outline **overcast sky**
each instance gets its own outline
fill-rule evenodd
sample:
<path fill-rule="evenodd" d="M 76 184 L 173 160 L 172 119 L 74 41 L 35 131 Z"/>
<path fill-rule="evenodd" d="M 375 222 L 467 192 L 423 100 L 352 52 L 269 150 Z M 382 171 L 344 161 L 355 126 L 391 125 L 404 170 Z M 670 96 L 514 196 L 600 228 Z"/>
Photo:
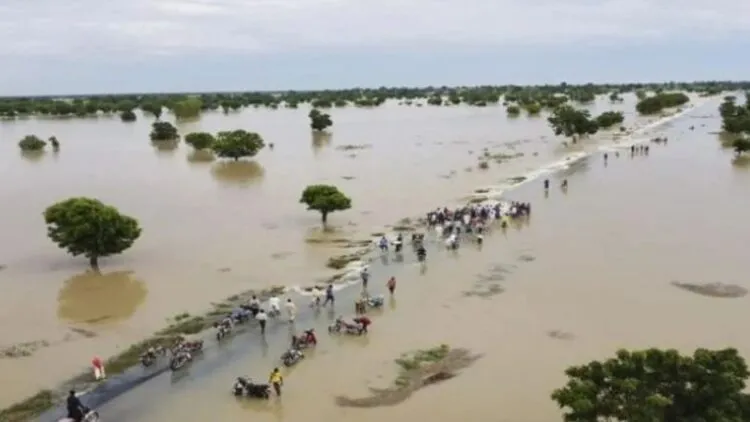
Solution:
<path fill-rule="evenodd" d="M 173 91 L 309 89 L 361 86 L 486 84 L 719 79 L 750 79 L 750 0 L 123 0 L 1 0 L 0 11 L 0 95 Z"/>

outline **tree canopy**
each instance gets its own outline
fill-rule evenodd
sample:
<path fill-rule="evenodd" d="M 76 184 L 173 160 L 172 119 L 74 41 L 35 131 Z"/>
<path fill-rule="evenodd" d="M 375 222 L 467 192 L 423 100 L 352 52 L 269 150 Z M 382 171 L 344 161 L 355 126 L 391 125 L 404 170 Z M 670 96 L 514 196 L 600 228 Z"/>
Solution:
<path fill-rule="evenodd" d="M 120 112 L 120 119 L 124 122 L 133 122 L 137 120 L 137 117 L 133 110 L 125 110 Z"/>
<path fill-rule="evenodd" d="M 150 133 L 150 139 L 153 141 L 170 141 L 175 140 L 179 138 L 179 134 L 177 128 L 169 122 L 157 121 L 152 124 L 152 130 Z"/>
<path fill-rule="evenodd" d="M 567 369 L 568 382 L 565 386 L 553 392 L 552 397 L 564 411 L 564 421 L 571 422 L 621 421 L 634 422 L 740 422 L 750 420 L 750 397 L 743 392 L 748 374 L 748 368 L 745 361 L 735 349 L 714 350 L 697 349 L 692 356 L 681 355 L 675 350 L 650 349 L 639 351 L 619 350 L 615 357 L 602 362 L 594 361 L 582 366 L 574 366 Z"/>
<path fill-rule="evenodd" d="M 687 103 L 691 100 L 687 95 L 681 92 L 661 92 L 652 96 L 648 96 L 640 100 L 636 105 L 636 109 L 638 113 L 645 115 L 655 114 L 661 112 L 663 109 L 677 107 Z"/>
<path fill-rule="evenodd" d="M 750 139 L 745 137 L 741 137 L 736 139 L 732 142 L 732 146 L 737 156 L 739 156 L 746 152 L 750 151 Z"/>
<path fill-rule="evenodd" d="M 589 134 L 595 134 L 598 130 L 598 126 L 596 122 L 590 118 L 590 113 L 586 110 L 577 109 L 569 105 L 561 105 L 556 108 L 548 119 L 549 124 L 553 130 L 556 136 L 564 135 L 566 137 L 574 137 Z"/>
<path fill-rule="evenodd" d="M 176 101 L 175 101 L 168 105 L 174 114 L 179 119 L 186 119 L 198 117 L 201 113 L 203 104 L 200 98 L 196 97 L 189 97 Z"/>
<path fill-rule="evenodd" d="M 35 135 L 26 135 L 20 140 L 18 145 L 22 151 L 41 151 L 45 148 L 47 143 L 43 140 Z"/>
<path fill-rule="evenodd" d="M 203 132 L 195 132 L 187 134 L 184 138 L 186 143 L 192 147 L 196 150 L 203 150 L 211 148 L 215 141 L 215 137 L 211 133 Z"/>
<path fill-rule="evenodd" d="M 608 111 L 596 116 L 595 121 L 599 128 L 605 129 L 621 123 L 624 121 L 624 116 L 622 112 Z"/>
<path fill-rule="evenodd" d="M 230 158 L 236 160 L 245 157 L 254 157 L 265 145 L 263 138 L 257 133 L 239 129 L 232 131 L 223 131 L 218 133 L 214 142 L 211 148 L 218 157 L 225 158 Z"/>
<path fill-rule="evenodd" d="M 89 259 L 90 264 L 94 269 L 98 269 L 98 258 L 119 254 L 131 247 L 140 236 L 141 232 L 138 222 L 134 218 L 121 214 L 115 207 L 109 206 L 95 199 L 82 197 L 75 197 L 53 204 L 46 209 L 43 214 L 47 229 L 48 237 L 60 247 L 75 257 L 82 255 Z"/>
<path fill-rule="evenodd" d="M 344 194 L 336 187 L 331 185 L 318 184 L 307 186 L 303 191 L 299 202 L 308 206 L 307 210 L 314 210 L 320 212 L 323 224 L 327 223 L 328 213 L 350 209 L 352 205 L 351 199 Z"/>
<path fill-rule="evenodd" d="M 750 134 L 750 93 L 746 93 L 746 96 L 744 104 L 740 105 L 736 103 L 736 98 L 732 96 L 725 97 L 724 102 L 719 106 L 719 111 L 722 118 L 722 126 L 725 131 L 734 134 L 741 134 L 743 133 Z"/>
<path fill-rule="evenodd" d="M 308 115 L 311 121 L 310 125 L 313 130 L 318 131 L 322 131 L 333 125 L 333 122 L 329 114 L 323 113 L 317 109 L 312 109 Z"/>

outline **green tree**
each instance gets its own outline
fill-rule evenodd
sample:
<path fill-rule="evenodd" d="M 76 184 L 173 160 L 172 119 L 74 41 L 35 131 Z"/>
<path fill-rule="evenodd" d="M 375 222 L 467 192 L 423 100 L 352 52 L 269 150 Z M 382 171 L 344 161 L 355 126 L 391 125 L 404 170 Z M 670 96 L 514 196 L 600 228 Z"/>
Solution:
<path fill-rule="evenodd" d="M 743 137 L 736 139 L 732 142 L 732 147 L 738 157 L 744 153 L 750 151 L 750 139 Z"/>
<path fill-rule="evenodd" d="M 608 111 L 596 116 L 595 120 L 599 128 L 605 129 L 619 124 L 624 121 L 624 116 L 622 112 Z"/>
<path fill-rule="evenodd" d="M 524 107 L 527 112 L 530 116 L 536 116 L 541 112 L 542 108 L 542 107 L 539 103 L 535 102 L 530 102 L 532 103 L 525 104 Z"/>
<path fill-rule="evenodd" d="M 19 141 L 18 145 L 22 151 L 42 151 L 45 147 L 47 143 L 43 140 L 35 135 L 27 135 Z"/>
<path fill-rule="evenodd" d="M 201 113 L 203 104 L 200 98 L 194 97 L 190 97 L 175 102 L 171 105 L 171 109 L 176 117 L 179 119 L 188 119 L 198 117 Z"/>
<path fill-rule="evenodd" d="M 638 113 L 645 115 L 655 114 L 660 112 L 666 108 L 671 108 L 680 106 L 689 102 L 690 98 L 685 94 L 681 92 L 660 92 L 655 95 L 643 98 L 636 105 L 636 109 Z"/>
<path fill-rule="evenodd" d="M 260 135 L 256 133 L 241 130 L 223 131 L 218 133 L 214 142 L 211 148 L 218 157 L 225 158 L 230 158 L 236 161 L 244 157 L 254 157 L 265 145 L 264 141 Z"/>
<path fill-rule="evenodd" d="M 312 109 L 308 115 L 311 121 L 310 125 L 313 130 L 318 131 L 322 131 L 333 125 L 333 122 L 329 114 L 320 112 L 318 109 Z"/>
<path fill-rule="evenodd" d="M 155 102 L 146 102 L 140 106 L 141 110 L 147 113 L 152 114 L 158 121 L 162 115 L 163 111 L 162 104 L 154 101 Z"/>
<path fill-rule="evenodd" d="M 564 420 L 568 422 L 624 421 L 631 422 L 738 422 L 750 420 L 750 397 L 743 392 L 748 374 L 747 364 L 735 349 L 711 350 L 697 349 L 692 356 L 681 355 L 675 350 L 650 349 L 642 351 L 618 351 L 616 357 L 602 362 L 594 361 L 586 365 L 570 367 L 566 371 L 569 380 L 564 387 L 554 391 L 552 397 L 564 411 Z"/>
<path fill-rule="evenodd" d="M 157 121 L 152 124 L 152 130 L 150 133 L 150 139 L 153 141 L 171 141 L 179 138 L 179 134 L 177 128 L 169 122 Z"/>
<path fill-rule="evenodd" d="M 561 105 L 554 110 L 548 121 L 556 136 L 564 135 L 566 137 L 571 137 L 575 140 L 577 137 L 589 134 L 595 134 L 598 130 L 598 126 L 596 122 L 590 118 L 590 113 L 586 110 L 580 110 L 568 105 Z"/>
<path fill-rule="evenodd" d="M 521 108 L 519 106 L 515 105 L 510 105 L 506 107 L 506 111 L 507 115 L 511 117 L 515 117 L 519 116 L 521 112 Z"/>
<path fill-rule="evenodd" d="M 120 116 L 121 120 L 124 122 L 133 122 L 137 120 L 137 117 L 133 110 L 123 110 L 125 111 L 121 111 Z"/>
<path fill-rule="evenodd" d="M 351 199 L 344 194 L 335 186 L 319 184 L 317 185 L 309 185 L 303 191 L 299 202 L 307 205 L 307 210 L 314 210 L 320 212 L 323 225 L 327 223 L 328 213 L 350 209 L 352 205 Z"/>
<path fill-rule="evenodd" d="M 185 136 L 185 142 L 196 150 L 202 150 L 210 148 L 215 142 L 215 137 L 211 133 L 203 132 L 196 132 L 194 133 L 190 133 Z"/>
<path fill-rule="evenodd" d="M 98 270 L 99 266 L 99 258 L 119 254 L 131 247 L 141 234 L 141 230 L 137 221 L 133 218 L 122 214 L 114 207 L 106 205 L 98 200 L 84 197 L 75 197 L 54 204 L 48 207 L 43 214 L 47 229 L 48 237 L 60 247 L 74 256 L 85 255 L 93 269 Z"/>

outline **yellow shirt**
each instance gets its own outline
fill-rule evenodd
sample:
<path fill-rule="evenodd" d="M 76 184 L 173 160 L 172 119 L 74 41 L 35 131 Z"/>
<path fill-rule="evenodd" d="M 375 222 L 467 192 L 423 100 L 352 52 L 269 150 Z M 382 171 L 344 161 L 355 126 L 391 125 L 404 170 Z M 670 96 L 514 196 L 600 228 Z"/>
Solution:
<path fill-rule="evenodd" d="M 280 385 L 283 381 L 283 378 L 280 372 L 272 372 L 269 378 L 269 382 L 273 384 L 279 383 Z"/>

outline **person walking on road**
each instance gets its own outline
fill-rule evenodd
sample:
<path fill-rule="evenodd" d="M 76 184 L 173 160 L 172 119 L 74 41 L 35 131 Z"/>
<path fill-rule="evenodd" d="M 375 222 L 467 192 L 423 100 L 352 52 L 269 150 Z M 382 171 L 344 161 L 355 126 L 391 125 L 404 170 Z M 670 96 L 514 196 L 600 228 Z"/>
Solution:
<path fill-rule="evenodd" d="M 289 322 L 291 323 L 294 322 L 296 316 L 297 310 L 296 306 L 293 302 L 291 298 L 288 298 L 284 306 L 286 310 Z"/>
<path fill-rule="evenodd" d="M 264 335 L 265 333 L 266 325 L 268 317 L 267 313 L 262 309 L 260 309 L 256 315 L 256 319 L 259 323 L 261 330 L 261 334 Z"/>
<path fill-rule="evenodd" d="M 325 295 L 325 299 L 322 306 L 326 306 L 330 301 L 332 307 L 334 305 L 335 301 L 333 286 L 333 284 L 329 283 L 326 289 Z"/>
<path fill-rule="evenodd" d="M 366 290 L 368 285 L 369 277 L 370 275 L 368 271 L 368 267 L 364 266 L 366 267 L 363 267 L 360 273 L 360 275 L 362 282 L 362 286 L 364 290 Z"/>

